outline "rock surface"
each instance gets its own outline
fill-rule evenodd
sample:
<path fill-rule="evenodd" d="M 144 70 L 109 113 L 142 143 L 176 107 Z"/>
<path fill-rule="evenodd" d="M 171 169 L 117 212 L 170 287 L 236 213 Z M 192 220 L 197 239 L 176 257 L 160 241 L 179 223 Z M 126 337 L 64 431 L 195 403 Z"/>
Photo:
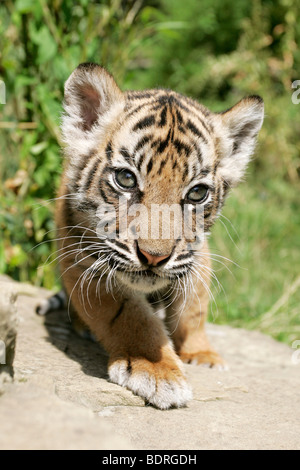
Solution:
<path fill-rule="evenodd" d="M 207 328 L 212 343 L 225 359 L 229 367 L 229 371 L 220 371 L 192 365 L 185 365 L 186 374 L 193 389 L 194 398 L 185 408 L 162 411 L 144 405 L 144 401 L 127 390 L 107 381 L 107 356 L 99 345 L 78 337 L 72 332 L 66 311 L 51 313 L 45 318 L 36 316 L 34 312 L 38 300 L 47 296 L 48 292 L 15 283 L 0 283 L 0 297 L 7 291 L 19 292 L 17 303 L 19 321 L 17 344 L 14 365 L 14 383 L 6 385 L 4 394 L 0 398 L 0 449 L 134 449 L 157 450 L 234 449 L 300 449 L 300 364 L 292 360 L 293 350 L 259 333 L 210 324 Z"/>
<path fill-rule="evenodd" d="M 10 382 L 13 375 L 13 367 L 12 367 L 15 354 L 15 350 L 17 330 L 17 315 L 15 303 L 17 296 L 15 289 L 11 284 L 0 282 L 0 394 L 3 392 L 5 383 Z"/>

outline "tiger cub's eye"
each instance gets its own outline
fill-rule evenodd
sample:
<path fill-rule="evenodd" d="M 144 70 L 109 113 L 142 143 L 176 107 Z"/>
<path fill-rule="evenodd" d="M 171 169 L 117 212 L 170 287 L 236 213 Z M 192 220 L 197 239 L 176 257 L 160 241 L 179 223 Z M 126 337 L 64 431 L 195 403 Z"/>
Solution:
<path fill-rule="evenodd" d="M 209 191 L 207 187 L 203 185 L 199 184 L 191 188 L 186 197 L 191 201 L 194 202 L 203 202 L 207 199 Z"/>
<path fill-rule="evenodd" d="M 130 170 L 124 169 L 120 169 L 115 172 L 115 178 L 119 186 L 126 189 L 133 189 L 136 185 L 137 181 L 135 175 Z"/>

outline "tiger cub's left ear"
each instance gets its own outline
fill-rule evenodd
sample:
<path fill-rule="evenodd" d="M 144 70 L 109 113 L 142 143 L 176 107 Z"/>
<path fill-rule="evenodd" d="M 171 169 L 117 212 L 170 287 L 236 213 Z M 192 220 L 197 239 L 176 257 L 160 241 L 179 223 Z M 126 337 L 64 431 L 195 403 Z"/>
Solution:
<path fill-rule="evenodd" d="M 124 96 L 111 75 L 102 67 L 97 64 L 91 63 L 85 63 L 79 65 L 73 72 L 65 83 L 64 102 L 64 114 L 62 120 L 62 131 L 64 140 L 70 150 L 79 153 L 85 153 L 95 146 L 100 137 L 101 131 L 105 131 L 105 128 L 124 105 Z"/>
<path fill-rule="evenodd" d="M 243 99 L 234 106 L 225 112 L 214 115 L 215 121 L 215 131 L 217 135 L 217 150 L 219 155 L 220 161 L 218 169 L 220 175 L 227 184 L 231 187 L 235 185 L 241 180 L 255 147 L 256 139 L 258 133 L 262 126 L 264 115 L 264 106 L 262 98 L 258 96 L 251 96 Z"/>

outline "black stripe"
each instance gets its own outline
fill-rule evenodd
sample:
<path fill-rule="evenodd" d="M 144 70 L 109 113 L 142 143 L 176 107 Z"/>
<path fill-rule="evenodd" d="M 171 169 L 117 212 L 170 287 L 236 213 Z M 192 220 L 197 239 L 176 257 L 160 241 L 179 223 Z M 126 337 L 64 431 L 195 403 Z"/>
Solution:
<path fill-rule="evenodd" d="M 145 104 L 140 104 L 142 105 L 136 106 L 136 107 L 132 109 L 132 106 L 127 106 L 125 109 L 125 111 L 127 111 L 125 118 L 126 121 L 132 116 L 145 107 Z"/>
<path fill-rule="evenodd" d="M 106 156 L 109 162 L 111 161 L 112 153 L 112 145 L 110 141 L 107 145 L 105 150 Z"/>
<path fill-rule="evenodd" d="M 101 159 L 97 158 L 92 167 L 89 171 L 84 186 L 83 191 L 86 192 L 88 191 L 93 181 L 93 179 L 96 173 L 99 166 L 100 160 Z"/>
<path fill-rule="evenodd" d="M 180 154 L 183 150 L 187 157 L 188 157 L 191 151 L 191 148 L 187 145 L 181 141 L 177 139 L 175 139 L 173 143 L 176 149 L 179 154 Z"/>
<path fill-rule="evenodd" d="M 113 325 L 118 318 L 119 318 L 123 311 L 125 304 L 125 303 L 127 299 L 125 301 L 124 299 L 120 306 L 116 313 L 116 314 L 113 318 L 110 323 L 112 327 Z"/>
<path fill-rule="evenodd" d="M 213 126 L 209 123 L 206 124 L 203 120 L 199 115 L 196 115 L 197 118 L 200 122 L 203 127 L 204 127 L 208 134 L 210 134 L 213 130 Z"/>
<path fill-rule="evenodd" d="M 181 133 L 186 134 L 186 128 L 181 125 L 180 126 L 179 124 L 178 129 Z"/>
<path fill-rule="evenodd" d="M 158 124 L 159 127 L 161 127 L 165 126 L 167 119 L 166 121 L 167 111 L 167 107 L 165 106 L 162 111 L 160 115 L 160 120 Z"/>
<path fill-rule="evenodd" d="M 155 303 L 157 304 L 159 301 L 163 300 L 159 291 L 155 291 L 145 295 L 147 300 L 150 304 Z"/>
<path fill-rule="evenodd" d="M 162 108 L 166 107 L 167 104 L 171 105 L 173 101 L 173 97 L 171 95 L 164 93 L 164 94 L 159 96 L 155 96 L 155 98 L 153 101 L 153 105 L 151 109 L 154 111 L 157 111 Z"/>
<path fill-rule="evenodd" d="M 216 207 L 218 208 L 220 207 L 221 191 L 221 185 L 218 185 L 215 195 Z"/>
<path fill-rule="evenodd" d="M 213 175 L 215 176 L 219 165 L 220 164 L 220 160 L 217 160 L 214 165 L 213 171 Z"/>
<path fill-rule="evenodd" d="M 183 253 L 179 255 L 178 255 L 175 261 L 179 261 L 185 259 L 192 258 L 192 254 L 190 253 Z"/>
<path fill-rule="evenodd" d="M 151 134 L 144 136 L 140 139 L 136 145 L 135 149 L 134 150 L 134 154 L 135 154 L 145 146 L 153 137 L 153 135 Z"/>
<path fill-rule="evenodd" d="M 110 243 L 112 243 L 130 253 L 131 253 L 129 248 L 128 247 L 128 246 L 123 243 L 119 241 L 114 239 L 113 241 L 111 240 L 110 239 Z"/>
<path fill-rule="evenodd" d="M 223 196 L 226 196 L 230 188 L 230 187 L 229 183 L 225 180 L 223 180 Z"/>
<path fill-rule="evenodd" d="M 91 210 L 96 210 L 98 209 L 98 205 L 95 202 L 88 199 L 87 199 L 83 202 L 82 202 L 76 206 L 76 209 L 81 212 L 85 212 Z"/>
<path fill-rule="evenodd" d="M 186 101 L 193 109 L 189 111 L 198 119 L 209 134 L 210 134 L 210 132 L 214 130 L 213 126 L 207 119 L 205 124 L 205 121 L 204 123 L 202 116 L 201 118 L 200 114 L 204 116 L 205 117 L 209 116 L 211 114 L 209 110 L 203 106 L 191 99 L 186 97 Z"/>
<path fill-rule="evenodd" d="M 183 123 L 183 119 L 182 115 L 179 110 L 176 109 L 176 115 L 178 123 L 181 124 Z"/>
<path fill-rule="evenodd" d="M 146 169 L 147 174 L 149 174 L 153 166 L 153 163 L 152 158 L 151 158 L 148 163 L 147 166 L 147 171 Z"/>
<path fill-rule="evenodd" d="M 132 160 L 132 158 L 128 151 L 125 147 L 122 147 L 119 151 L 124 158 L 125 160 L 130 161 Z"/>
<path fill-rule="evenodd" d="M 209 126 L 213 131 L 213 128 L 211 124 L 209 123 L 206 124 L 203 120 L 199 115 L 199 112 L 203 113 L 203 109 L 197 108 L 197 107 L 193 101 L 186 98 L 188 100 L 188 104 L 194 108 L 195 109 L 192 109 L 186 106 L 180 101 L 178 99 L 174 99 L 175 102 L 178 106 L 179 107 L 187 112 L 187 113 L 192 114 L 199 120 L 207 132 L 210 134 Z"/>
<path fill-rule="evenodd" d="M 176 98 L 174 98 L 174 101 L 178 107 L 182 109 L 187 112 L 191 112 L 192 111 L 179 100 Z"/>
<path fill-rule="evenodd" d="M 64 299 L 62 299 L 61 295 L 58 293 L 54 295 L 49 299 L 50 301 L 50 302 L 54 300 L 55 299 L 59 302 L 59 306 L 56 308 L 58 309 L 63 307 L 64 305 Z"/>
<path fill-rule="evenodd" d="M 165 103 L 158 103 L 158 105 L 156 101 L 153 103 L 155 103 L 151 108 L 152 111 L 157 111 L 163 107 L 164 107 Z"/>
<path fill-rule="evenodd" d="M 213 204 L 211 203 L 209 204 L 207 204 L 205 208 L 204 215 L 204 219 L 208 218 L 211 214 L 213 208 Z"/>
<path fill-rule="evenodd" d="M 171 95 L 167 92 L 164 93 L 158 97 L 158 100 L 161 105 L 170 104 L 173 102 L 173 96 Z"/>
<path fill-rule="evenodd" d="M 211 168 L 209 167 L 206 167 L 202 168 L 199 174 L 199 176 L 206 176 L 211 172 Z"/>
<path fill-rule="evenodd" d="M 74 169 L 76 172 L 76 177 L 73 179 L 75 180 L 74 185 L 77 191 L 79 189 L 80 185 L 78 180 L 80 180 L 83 171 L 87 165 L 87 164 L 95 155 L 95 150 L 92 150 L 87 156 L 83 155 L 80 156 L 80 162 L 79 166 L 77 161 L 76 164 L 72 163 L 70 164 Z"/>
<path fill-rule="evenodd" d="M 206 138 L 200 130 L 189 120 L 188 120 L 186 124 L 187 128 L 195 135 L 200 138 L 207 144 L 208 142 Z"/>
<path fill-rule="evenodd" d="M 134 131 L 141 130 L 148 127 L 153 126 L 151 125 L 155 124 L 155 117 L 154 115 L 150 115 L 139 121 L 134 125 L 133 130 Z"/>
<path fill-rule="evenodd" d="M 73 220 L 74 213 L 71 206 L 70 202 L 71 201 L 67 199 L 65 200 L 65 204 L 63 207 L 64 215 L 64 219 L 66 223 L 66 226 L 70 227 L 74 225 Z M 72 228 L 71 230 L 73 230 Z"/>
<path fill-rule="evenodd" d="M 128 266 L 132 266 L 132 260 L 125 255 L 112 249 L 112 251 L 111 255 L 107 261 L 107 264 L 112 268 L 116 268 L 124 271 L 124 267 L 126 272 L 128 268 Z M 119 267 L 123 266 L 123 269 Z"/>
<path fill-rule="evenodd" d="M 160 143 L 157 149 L 158 154 L 159 153 L 163 153 L 167 147 L 169 143 L 171 135 L 171 131 L 172 129 L 170 128 L 167 135 L 166 139 L 162 141 L 160 141 Z"/>
<path fill-rule="evenodd" d="M 203 159 L 202 152 L 199 146 L 200 145 L 196 145 L 198 144 L 194 142 L 193 145 L 194 147 L 197 151 L 197 158 L 200 164 L 203 165 Z"/>
<path fill-rule="evenodd" d="M 115 194 L 119 195 L 121 195 L 124 193 L 121 191 L 119 191 L 107 181 L 104 181 L 104 184 L 112 191 L 115 196 Z"/>
<path fill-rule="evenodd" d="M 159 146 L 160 140 L 154 140 L 151 144 L 151 149 L 155 148 L 158 144 Z"/>
<path fill-rule="evenodd" d="M 174 129 L 176 121 L 174 113 L 172 108 L 170 108 L 170 112 L 172 117 L 172 125 L 173 129 Z"/>
<path fill-rule="evenodd" d="M 137 166 L 138 171 L 140 171 L 142 165 L 145 158 L 145 153 L 143 153 L 140 157 L 138 161 Z"/>
<path fill-rule="evenodd" d="M 148 92 L 136 92 L 136 95 L 133 91 L 133 93 L 129 93 L 128 96 L 129 100 L 134 100 L 145 99 L 150 98 L 154 96 L 154 93 Z"/>
<path fill-rule="evenodd" d="M 188 175 L 188 166 L 187 162 L 185 162 L 184 167 L 184 172 L 182 176 L 182 181 L 185 181 Z"/>
<path fill-rule="evenodd" d="M 105 203 L 109 203 L 108 199 L 102 187 L 100 187 L 100 193 L 102 197 L 105 202 Z"/>
<path fill-rule="evenodd" d="M 165 160 L 162 160 L 158 171 L 158 175 L 159 175 L 161 174 L 163 169 L 167 162 L 167 159 L 163 159 Z"/>
<path fill-rule="evenodd" d="M 89 255 L 89 257 L 94 259 L 98 260 L 99 258 L 98 254 L 93 253 Z"/>
<path fill-rule="evenodd" d="M 137 106 L 133 107 L 132 103 L 128 104 L 130 105 L 126 107 L 125 110 L 127 112 L 125 118 L 126 121 L 132 117 L 132 116 L 137 114 L 139 111 L 144 110 L 144 112 L 148 112 L 152 109 L 150 106 L 152 103 L 152 101 L 148 102 L 145 102 Z"/>
<path fill-rule="evenodd" d="M 171 275 L 176 275 L 176 277 L 184 277 L 187 273 L 189 270 L 189 266 L 187 265 L 183 264 L 172 268 Z"/>
<path fill-rule="evenodd" d="M 197 173 L 196 165 L 194 164 L 192 167 L 192 174 L 193 172 L 192 177 L 194 179 L 196 177 Z"/>
<path fill-rule="evenodd" d="M 124 263 L 127 268 L 128 264 L 132 264 L 132 262 L 131 258 L 130 258 L 124 254 L 118 251 L 114 251 L 116 252 L 113 252 L 112 256 L 110 259 L 111 265 L 115 264 L 113 263 L 114 261 L 120 263 L 124 265 Z"/>

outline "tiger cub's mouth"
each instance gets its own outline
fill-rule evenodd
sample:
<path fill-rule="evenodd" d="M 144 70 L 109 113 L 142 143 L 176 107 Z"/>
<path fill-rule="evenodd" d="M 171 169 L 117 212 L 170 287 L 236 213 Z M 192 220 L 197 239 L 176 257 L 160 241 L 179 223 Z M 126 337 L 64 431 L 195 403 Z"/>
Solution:
<path fill-rule="evenodd" d="M 172 271 L 165 271 L 159 270 L 155 268 L 149 268 L 142 270 L 128 271 L 120 268 L 115 271 L 116 278 L 125 286 L 146 293 L 150 293 L 159 290 L 163 289 L 171 285 L 175 282 L 180 278 L 184 278 L 188 271 L 188 267 L 180 272 L 172 273 Z"/>
<path fill-rule="evenodd" d="M 150 270 L 141 271 L 133 272 L 117 270 L 115 273 L 116 277 L 121 283 L 127 287 L 147 293 L 162 289 L 168 286 L 171 282 L 168 277 L 161 277 Z"/>

